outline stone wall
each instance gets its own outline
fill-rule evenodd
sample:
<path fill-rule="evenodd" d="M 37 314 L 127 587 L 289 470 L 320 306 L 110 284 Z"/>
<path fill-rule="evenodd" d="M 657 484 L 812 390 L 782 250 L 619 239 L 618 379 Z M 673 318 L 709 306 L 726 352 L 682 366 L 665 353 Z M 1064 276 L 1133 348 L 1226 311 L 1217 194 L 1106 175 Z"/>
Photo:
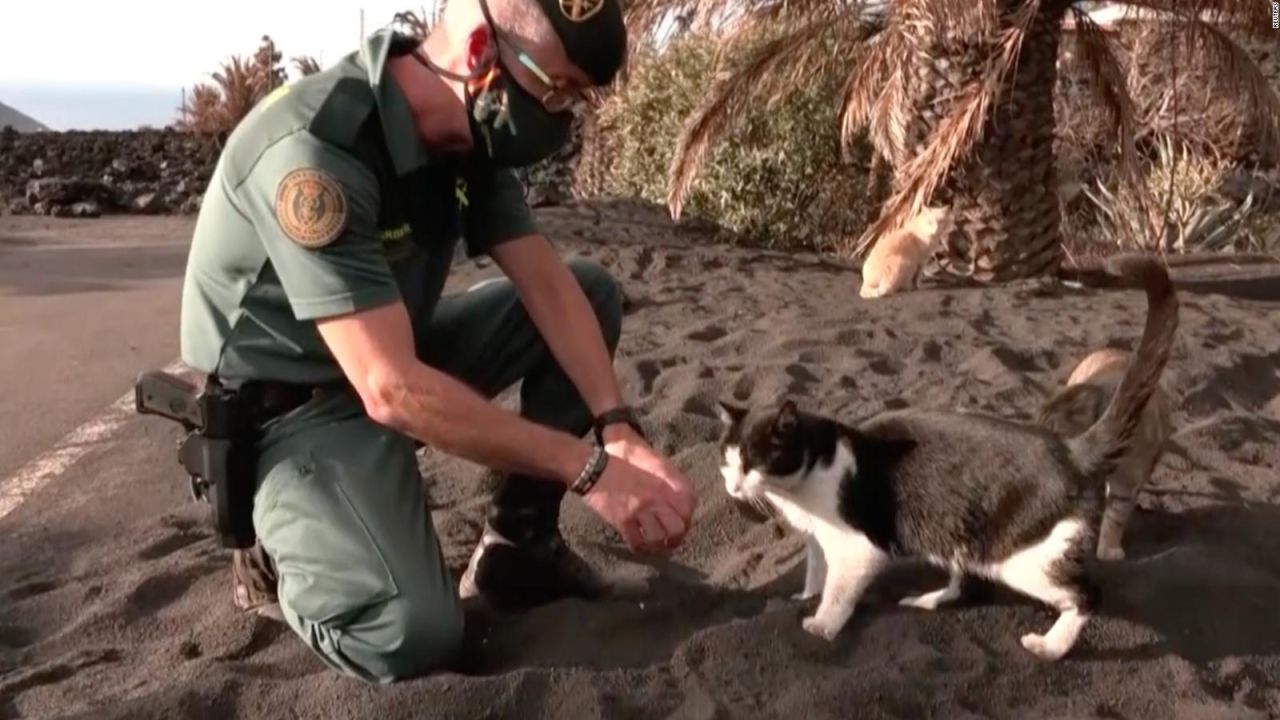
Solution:
<path fill-rule="evenodd" d="M 0 131 L 0 213 L 66 216 L 95 216 L 105 214 L 171 214 L 195 212 L 217 159 L 217 147 L 196 137 L 172 130 L 42 132 L 21 134 L 6 128 Z"/>
<path fill-rule="evenodd" d="M 216 144 L 175 130 L 41 132 L 28 134 L 0 128 L 0 214 L 92 217 L 107 214 L 191 214 L 199 211 L 200 201 L 219 156 Z M 556 204 L 567 198 L 570 168 L 581 138 L 575 131 L 572 144 L 547 161 L 520 172 L 530 203 L 536 206 Z"/>

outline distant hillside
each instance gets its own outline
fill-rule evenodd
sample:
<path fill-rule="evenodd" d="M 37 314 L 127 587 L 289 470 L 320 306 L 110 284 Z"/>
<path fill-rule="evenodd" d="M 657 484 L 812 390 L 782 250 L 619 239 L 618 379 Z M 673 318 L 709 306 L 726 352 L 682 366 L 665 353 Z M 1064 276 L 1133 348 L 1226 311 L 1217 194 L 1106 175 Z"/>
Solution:
<path fill-rule="evenodd" d="M 20 132 L 31 132 L 48 130 L 48 128 L 34 119 L 13 108 L 12 108 L 0 102 L 0 129 L 11 125 L 16 130 Z"/>

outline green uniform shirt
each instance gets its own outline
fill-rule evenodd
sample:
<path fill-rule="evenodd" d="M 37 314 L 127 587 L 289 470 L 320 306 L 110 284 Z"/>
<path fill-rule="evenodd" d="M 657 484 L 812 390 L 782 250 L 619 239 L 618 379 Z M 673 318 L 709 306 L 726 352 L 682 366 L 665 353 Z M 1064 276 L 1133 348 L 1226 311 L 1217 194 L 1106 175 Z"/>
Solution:
<path fill-rule="evenodd" d="M 189 366 L 231 380 L 249 378 L 315 383 L 341 379 L 342 373 L 313 324 L 316 319 L 363 310 L 398 301 L 405 303 L 416 328 L 424 326 L 443 290 L 458 238 L 465 239 L 468 256 L 481 255 L 500 242 L 536 232 L 520 183 L 511 172 L 456 165 L 430 155 L 422 145 L 404 95 L 384 69 L 390 52 L 407 41 L 385 30 L 371 36 L 362 49 L 343 58 L 335 67 L 286 85 L 262 101 L 233 131 L 214 171 L 196 225 L 186 272 L 181 314 L 181 355 Z"/>

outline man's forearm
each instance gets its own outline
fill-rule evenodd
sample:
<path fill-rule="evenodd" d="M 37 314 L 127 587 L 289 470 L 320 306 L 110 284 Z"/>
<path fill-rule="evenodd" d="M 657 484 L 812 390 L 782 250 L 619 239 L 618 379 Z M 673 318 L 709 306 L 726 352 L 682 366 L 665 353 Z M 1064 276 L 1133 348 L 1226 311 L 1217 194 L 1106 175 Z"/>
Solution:
<path fill-rule="evenodd" d="M 594 416 L 622 404 L 622 396 L 609 352 L 596 315 L 577 280 L 548 244 L 538 250 L 538 272 L 523 267 L 519 277 L 513 278 L 527 312 L 561 368 L 574 384 Z"/>
<path fill-rule="evenodd" d="M 622 404 L 622 396 L 613 364 L 598 321 L 588 301 L 570 272 L 566 270 L 563 278 L 555 278 L 556 291 L 545 294 L 545 303 L 538 303 L 529 309 L 530 316 L 561 368 L 574 384 L 594 416 Z"/>
<path fill-rule="evenodd" d="M 379 384 L 372 408 L 376 408 L 375 419 L 445 453 L 460 457 L 501 472 L 536 477 L 569 484 L 585 465 L 591 451 L 589 445 L 569 434 L 533 423 L 491 402 L 450 376 L 426 365 L 416 365 Z"/>

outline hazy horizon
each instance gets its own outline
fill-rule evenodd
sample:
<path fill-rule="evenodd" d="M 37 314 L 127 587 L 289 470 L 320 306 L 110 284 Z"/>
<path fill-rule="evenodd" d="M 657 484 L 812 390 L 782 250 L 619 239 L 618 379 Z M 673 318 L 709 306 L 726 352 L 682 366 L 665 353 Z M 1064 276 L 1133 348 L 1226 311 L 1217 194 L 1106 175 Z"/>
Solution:
<path fill-rule="evenodd" d="M 429 15 L 437 0 L 369 0 L 331 12 L 316 12 L 314 4 L 295 0 L 222 0 L 216 10 L 152 0 L 131 0 L 127 8 L 128 22 L 120 22 L 126 13 L 119 6 L 87 0 L 65 0 L 57 4 L 20 3 L 5 9 L 5 22 L 0 24 L 0 101 L 54 130 L 131 129 L 144 125 L 162 127 L 176 121 L 184 90 L 209 79 L 232 54 L 248 58 L 257 50 L 264 35 L 270 36 L 283 56 L 283 64 L 293 76 L 292 58 L 305 55 L 316 58 L 325 68 L 359 47 L 362 37 L 390 23 L 397 12 L 414 11 Z M 51 43 L 48 28 L 56 28 L 56 43 Z"/>
<path fill-rule="evenodd" d="M 131 0 L 126 7 L 87 0 L 65 0 L 59 3 L 10 3 L 0 24 L 0 101 L 54 129 L 127 129 L 143 125 L 161 127 L 175 121 L 183 90 L 209 79 L 231 55 L 251 56 L 266 34 L 272 38 L 292 76 L 292 58 L 308 54 L 328 67 L 361 43 L 361 10 L 366 35 L 390 23 L 397 11 L 426 11 L 434 5 L 432 0 L 368 0 L 330 12 L 317 12 L 314 4 L 295 0 L 223 0 L 215 9 L 150 0 Z"/>
<path fill-rule="evenodd" d="M 139 85 L 93 85 L 66 83 L 41 84 L 0 82 L 0 102 L 22 112 L 55 131 L 78 130 L 126 130 L 146 126 L 161 128 L 174 122 L 178 116 L 177 110 L 181 103 L 183 88 Z"/>

